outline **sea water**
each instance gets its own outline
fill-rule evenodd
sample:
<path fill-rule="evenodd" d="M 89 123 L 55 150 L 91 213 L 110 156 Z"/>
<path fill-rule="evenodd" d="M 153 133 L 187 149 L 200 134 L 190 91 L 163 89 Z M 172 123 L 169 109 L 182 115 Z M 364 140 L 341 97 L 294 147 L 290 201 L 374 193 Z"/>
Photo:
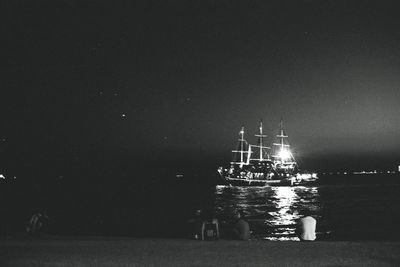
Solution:
<path fill-rule="evenodd" d="M 142 236 L 147 237 L 188 237 L 188 221 L 196 209 L 212 212 L 220 220 L 221 238 L 227 238 L 235 210 L 239 209 L 243 211 L 251 229 L 253 238 L 263 240 L 297 240 L 295 232 L 297 220 L 309 210 L 317 220 L 318 240 L 400 240 L 400 174 L 395 174 L 319 175 L 318 183 L 312 186 L 244 187 L 216 186 L 211 176 L 187 177 L 176 179 L 162 177 L 155 181 L 148 179 L 147 183 L 115 180 L 106 180 L 102 185 L 97 179 L 95 184 L 79 185 L 69 180 L 59 181 L 55 184 L 46 184 L 45 190 L 38 191 L 23 180 L 3 181 L 0 185 L 0 198 L 5 205 L 1 205 L 0 210 L 4 216 L 0 226 L 0 237 L 15 232 L 23 232 L 32 213 L 39 207 L 45 208 L 50 219 L 42 231 L 49 234 Z"/>
<path fill-rule="evenodd" d="M 253 238 L 271 240 L 298 240 L 295 233 L 297 220 L 308 211 L 317 219 L 317 234 L 319 240 L 400 240 L 400 174 L 375 174 L 373 175 L 332 175 L 320 177 L 319 183 L 312 186 L 304 186 L 254 187 L 244 187 L 216 186 L 214 193 L 214 210 L 218 218 L 223 221 L 229 221 L 233 214 L 234 210 L 239 209 L 243 211 L 253 233 Z"/>

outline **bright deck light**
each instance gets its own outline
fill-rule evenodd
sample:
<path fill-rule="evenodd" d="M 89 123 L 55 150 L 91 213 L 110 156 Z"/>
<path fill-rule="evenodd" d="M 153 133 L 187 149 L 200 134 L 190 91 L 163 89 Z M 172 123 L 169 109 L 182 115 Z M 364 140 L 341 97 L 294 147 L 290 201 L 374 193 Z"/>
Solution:
<path fill-rule="evenodd" d="M 279 157 L 283 160 L 289 159 L 291 155 L 290 151 L 286 150 L 284 150 L 284 149 L 280 151 L 278 155 L 279 155 Z"/>

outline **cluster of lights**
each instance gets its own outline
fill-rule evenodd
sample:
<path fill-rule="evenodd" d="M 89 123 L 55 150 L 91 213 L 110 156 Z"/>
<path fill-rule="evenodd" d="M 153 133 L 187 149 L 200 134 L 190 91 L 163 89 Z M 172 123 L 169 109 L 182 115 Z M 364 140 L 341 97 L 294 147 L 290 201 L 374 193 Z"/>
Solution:
<path fill-rule="evenodd" d="M 0 180 L 4 180 L 7 178 L 2 174 L 0 174 Z M 16 176 L 14 176 L 13 179 L 16 179 Z"/>
<path fill-rule="evenodd" d="M 345 175 L 349 174 L 362 175 L 367 174 L 365 175 L 372 174 L 396 174 L 400 172 L 400 171 L 393 171 L 389 170 L 385 171 L 379 171 L 375 170 L 371 171 L 366 171 L 362 170 L 364 171 L 345 172 L 347 171 L 341 172 L 323 172 L 320 174 L 325 175 L 341 175 L 341 174 Z"/>

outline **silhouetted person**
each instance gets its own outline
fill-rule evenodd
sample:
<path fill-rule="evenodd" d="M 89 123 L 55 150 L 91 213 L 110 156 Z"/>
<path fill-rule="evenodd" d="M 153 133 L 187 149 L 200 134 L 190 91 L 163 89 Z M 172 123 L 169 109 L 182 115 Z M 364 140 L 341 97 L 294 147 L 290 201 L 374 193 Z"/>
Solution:
<path fill-rule="evenodd" d="M 234 234 L 237 239 L 242 240 L 249 240 L 250 238 L 250 230 L 249 225 L 247 221 L 245 221 L 244 214 L 240 211 L 236 211 L 235 215 L 234 213 L 233 232 Z"/>
<path fill-rule="evenodd" d="M 202 235 L 202 222 L 203 224 L 202 211 L 199 209 L 198 208 L 195 212 L 193 217 L 188 220 L 189 225 L 190 229 L 190 234 L 192 238 L 196 239 L 200 239 Z"/>
<path fill-rule="evenodd" d="M 32 235 L 35 235 L 39 233 L 43 225 L 48 218 L 47 214 L 44 210 L 44 212 L 39 212 L 32 215 L 28 223 L 28 225 L 26 229 L 27 232 Z"/>
<path fill-rule="evenodd" d="M 298 221 L 296 232 L 301 242 L 302 241 L 314 241 L 316 238 L 316 219 L 312 217 L 310 212 L 305 212 L 303 217 Z"/>

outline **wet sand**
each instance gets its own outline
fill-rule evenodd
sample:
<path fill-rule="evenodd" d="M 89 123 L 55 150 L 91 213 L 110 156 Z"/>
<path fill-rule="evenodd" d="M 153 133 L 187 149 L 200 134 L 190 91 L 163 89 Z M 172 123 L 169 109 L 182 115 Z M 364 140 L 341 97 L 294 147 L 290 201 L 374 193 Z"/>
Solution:
<path fill-rule="evenodd" d="M 0 239 L 0 266 L 154 266 L 400 266 L 400 242 L 325 242 L 321 241 L 306 243 L 289 241 L 285 242 L 263 241 L 236 241 L 232 240 L 202 241 L 179 239 L 151 239 L 92 237 L 49 237 L 37 239 Z"/>

